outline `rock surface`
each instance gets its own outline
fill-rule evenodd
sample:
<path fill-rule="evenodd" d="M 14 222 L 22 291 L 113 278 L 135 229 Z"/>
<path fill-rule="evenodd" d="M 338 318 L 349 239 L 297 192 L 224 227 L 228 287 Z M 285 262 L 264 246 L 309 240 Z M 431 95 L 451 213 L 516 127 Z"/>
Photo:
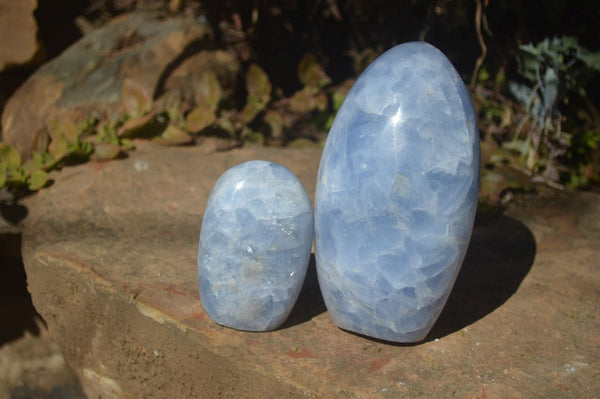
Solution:
<path fill-rule="evenodd" d="M 0 345 L 0 399 L 36 398 L 86 399 L 77 379 L 66 363 L 58 345 L 53 341 L 40 320 L 39 322 L 39 331 L 35 335 L 27 331 L 19 339 Z"/>
<path fill-rule="evenodd" d="M 314 261 L 310 265 L 306 283 L 289 320 L 278 330 L 266 333 L 248 333 L 220 327 L 203 313 L 196 284 L 196 263 L 199 227 L 208 195 L 218 177 L 231 166 L 250 159 L 264 159 L 278 162 L 293 171 L 313 197 L 320 151 L 311 149 L 287 150 L 251 147 L 219 153 L 202 147 L 168 148 L 137 142 L 138 148 L 127 159 L 104 163 L 91 163 L 65 169 L 52 175 L 56 182 L 29 200 L 23 239 L 24 260 L 33 301 L 63 350 L 67 362 L 77 371 L 89 398 L 259 397 L 264 398 L 306 397 L 339 398 L 458 397 L 534 398 L 594 397 L 598 389 L 600 272 L 596 264 L 600 256 L 600 195 L 584 192 L 561 202 L 544 202 L 526 209 L 512 208 L 504 215 L 476 224 L 466 258 L 444 311 L 425 341 L 416 345 L 394 345 L 338 330 L 327 314 L 315 280 Z"/>
<path fill-rule="evenodd" d="M 8 67 L 25 64 L 31 61 L 41 49 L 38 42 L 37 37 L 38 26 L 34 16 L 34 12 L 38 5 L 37 0 L 0 0 L 0 71 L 4 70 Z"/>
<path fill-rule="evenodd" d="M 201 51 L 209 40 L 211 34 L 209 28 L 193 19 L 183 18 L 160 19 L 150 14 L 136 13 L 119 17 L 97 30 L 85 36 L 66 50 L 58 57 L 44 65 L 23 84 L 8 101 L 2 115 L 3 140 L 15 146 L 25 158 L 30 157 L 34 150 L 45 147 L 48 140 L 46 125 L 47 119 L 60 117 L 82 122 L 90 114 L 103 115 L 107 118 L 113 118 L 124 109 L 121 102 L 122 84 L 127 79 L 131 79 L 147 90 L 150 96 L 157 96 L 169 89 L 181 89 L 186 95 L 193 88 L 204 68 L 213 68 L 223 83 L 234 83 L 238 63 L 233 56 L 222 50 Z"/>

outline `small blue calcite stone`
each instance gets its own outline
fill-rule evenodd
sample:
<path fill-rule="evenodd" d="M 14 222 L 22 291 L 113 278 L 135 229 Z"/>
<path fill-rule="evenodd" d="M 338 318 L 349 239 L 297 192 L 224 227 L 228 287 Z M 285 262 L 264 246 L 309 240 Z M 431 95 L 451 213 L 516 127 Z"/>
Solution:
<path fill-rule="evenodd" d="M 255 331 L 268 331 L 277 328 L 286 320 L 296 301 L 304 281 L 310 256 L 313 236 L 313 215 L 310 200 L 302 185 L 293 173 L 279 164 L 263 161 L 249 161 L 231 168 L 219 178 L 210 195 L 201 227 L 198 262 L 199 288 L 202 305 L 208 316 L 219 324 L 240 330 Z"/>
<path fill-rule="evenodd" d="M 337 115 L 326 142 L 319 169 L 315 202 L 315 249 L 319 282 L 326 305 L 336 325 L 350 331 L 394 342 L 416 342 L 425 337 L 440 314 L 457 276 L 469 242 L 477 206 L 480 160 L 479 137 L 473 105 L 464 83 L 447 58 L 433 46 L 422 42 L 412 42 L 394 47 L 375 60 L 354 84 Z"/>

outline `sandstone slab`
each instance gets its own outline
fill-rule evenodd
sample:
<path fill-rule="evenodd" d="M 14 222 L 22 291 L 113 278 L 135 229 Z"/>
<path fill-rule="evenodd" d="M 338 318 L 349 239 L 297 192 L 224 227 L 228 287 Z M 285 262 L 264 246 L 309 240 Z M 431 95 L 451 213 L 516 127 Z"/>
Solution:
<path fill-rule="evenodd" d="M 392 344 L 345 332 L 334 326 L 320 296 L 312 260 L 304 287 L 288 321 L 279 329 L 266 333 L 242 332 L 218 326 L 203 313 L 196 283 L 196 260 L 201 220 L 211 188 L 219 176 L 232 165 L 251 159 L 263 159 L 280 163 L 295 173 L 313 198 L 320 151 L 315 149 L 280 149 L 250 147 L 219 153 L 205 147 L 167 148 L 139 142 L 127 159 L 104 163 L 87 163 L 53 174 L 54 184 L 28 201 L 29 212 L 23 231 L 23 256 L 33 301 L 73 369 L 78 373 L 88 397 L 116 398 L 233 397 L 260 398 L 313 397 L 331 398 L 474 397 L 525 398 L 593 397 L 598 389 L 600 272 L 597 268 L 600 206 L 599 194 L 581 194 L 559 203 L 550 203 L 526 209 L 510 209 L 506 214 L 484 222 L 477 221 L 463 267 L 447 304 L 430 334 L 422 343 L 409 345 Z"/>

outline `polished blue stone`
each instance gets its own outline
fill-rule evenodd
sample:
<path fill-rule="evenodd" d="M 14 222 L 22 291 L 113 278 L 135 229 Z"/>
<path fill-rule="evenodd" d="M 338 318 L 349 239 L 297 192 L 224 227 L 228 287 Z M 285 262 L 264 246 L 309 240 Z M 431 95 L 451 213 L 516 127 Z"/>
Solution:
<path fill-rule="evenodd" d="M 319 282 L 326 305 L 336 326 L 358 333 L 394 342 L 415 342 L 424 338 L 440 314 L 455 281 L 469 242 L 477 206 L 480 160 L 479 137 L 473 105 L 464 83 L 445 55 L 431 45 L 421 42 L 413 42 L 394 47 L 379 57 L 363 72 L 350 91 L 336 117 L 326 142 L 319 169 L 315 202 L 315 249 Z"/>
<path fill-rule="evenodd" d="M 296 176 L 286 168 L 278 164 L 264 161 L 249 161 L 231 168 L 220 177 L 211 192 L 205 212 L 201 229 L 198 260 L 199 288 L 202 305 L 208 316 L 219 324 L 236 329 L 251 331 L 266 331 L 275 329 L 285 321 L 296 301 L 305 277 L 310 256 L 313 236 L 313 216 L 311 204 L 306 192 Z"/>

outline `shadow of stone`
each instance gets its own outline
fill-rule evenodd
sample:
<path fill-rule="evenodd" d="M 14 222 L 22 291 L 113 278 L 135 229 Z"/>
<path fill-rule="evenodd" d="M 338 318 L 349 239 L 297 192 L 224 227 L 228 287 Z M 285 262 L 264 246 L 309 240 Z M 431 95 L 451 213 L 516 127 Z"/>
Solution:
<path fill-rule="evenodd" d="M 16 203 L 12 203 L 2 202 L 0 205 L 0 216 L 4 219 L 11 224 L 16 225 L 22 221 L 26 217 L 28 213 L 28 209 L 24 206 Z"/>
<path fill-rule="evenodd" d="M 450 296 L 439 318 L 426 338 L 425 342 L 440 338 L 469 326 L 501 306 L 517 291 L 521 283 L 532 267 L 536 252 L 536 244 L 533 234 L 523 223 L 507 216 L 501 215 L 485 223 L 476 221 L 468 251 Z"/>
<path fill-rule="evenodd" d="M 168 79 L 178 67 L 179 67 L 188 59 L 202 51 L 211 50 L 215 49 L 214 43 L 209 40 L 204 38 L 200 39 L 197 39 L 186 45 L 182 52 L 165 66 L 158 79 L 155 88 L 154 87 L 152 98 L 155 100 L 159 98 L 165 91 L 165 86 Z"/>
<path fill-rule="evenodd" d="M 9 256 L 0 256 L 0 324 L 3 326 L 0 329 L 0 347 L 6 343 L 21 337 L 26 330 L 37 336 L 40 332 L 36 319 L 42 320 L 33 305 L 30 294 L 27 290 L 26 276 L 22 260 L 9 254 Z M 4 247 L 2 251 L 4 253 L 12 247 L 11 251 L 20 249 L 20 235 L 12 234 L 0 234 L 0 244 Z"/>
<path fill-rule="evenodd" d="M 285 329 L 306 322 L 323 313 L 327 310 L 321 293 L 318 281 L 316 269 L 316 262 L 314 253 L 312 253 L 310 259 L 305 280 L 297 301 L 289 317 L 279 329 Z"/>
<path fill-rule="evenodd" d="M 22 386 L 14 387 L 10 389 L 10 398 L 13 399 L 87 399 L 87 397 L 78 383 L 71 383 L 69 384 L 53 386 L 49 391 L 36 387 Z"/>
<path fill-rule="evenodd" d="M 476 221 L 468 251 L 450 296 L 439 318 L 424 341 L 413 343 L 393 343 L 350 332 L 349 333 L 384 344 L 402 346 L 414 346 L 443 337 L 466 327 L 489 314 L 506 302 L 516 291 L 533 265 L 536 252 L 536 244 L 532 232 L 522 223 L 508 216 L 500 215 L 487 222 Z M 306 322 L 327 311 L 318 283 L 314 253 L 311 255 L 306 278 L 296 304 L 289 317 L 279 329 L 285 329 Z"/>

